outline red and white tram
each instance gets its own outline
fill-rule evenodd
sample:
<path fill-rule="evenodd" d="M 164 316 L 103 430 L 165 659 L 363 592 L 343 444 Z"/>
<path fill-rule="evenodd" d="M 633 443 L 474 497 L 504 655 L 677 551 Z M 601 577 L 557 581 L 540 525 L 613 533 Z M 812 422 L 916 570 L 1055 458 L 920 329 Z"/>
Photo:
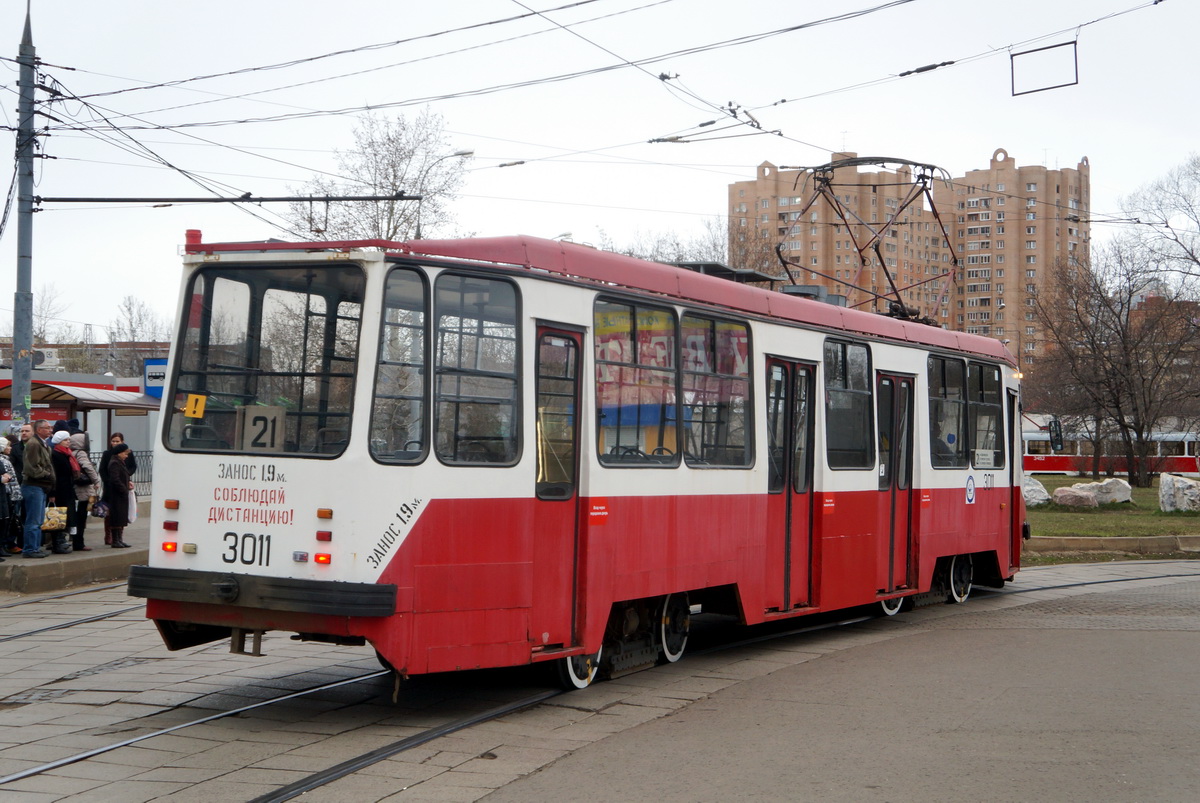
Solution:
<path fill-rule="evenodd" d="M 821 303 L 571 244 L 522 237 L 402 242 L 209 244 L 189 231 L 178 333 L 158 445 L 150 565 L 132 568 L 129 585 L 172 650 L 232 636 L 234 650 L 258 652 L 263 632 L 279 629 L 313 641 L 372 645 L 389 665 L 406 674 L 555 661 L 569 686 L 683 655 L 693 606 L 755 622 L 875 603 L 893 614 L 908 597 L 931 593 L 961 602 L 975 580 L 1001 584 L 1018 570 L 1024 524 L 1017 384 L 1011 356 L 999 341 Z"/>

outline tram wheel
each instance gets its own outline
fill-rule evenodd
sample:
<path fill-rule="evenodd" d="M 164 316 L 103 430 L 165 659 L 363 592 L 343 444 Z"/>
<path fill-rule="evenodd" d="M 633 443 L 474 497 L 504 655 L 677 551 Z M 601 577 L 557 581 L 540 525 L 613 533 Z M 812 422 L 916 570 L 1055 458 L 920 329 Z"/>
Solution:
<path fill-rule="evenodd" d="M 690 630 L 690 607 L 686 593 L 668 594 L 664 599 L 661 611 L 658 634 L 662 659 L 666 663 L 674 663 L 682 658 L 686 647 Z"/>
<path fill-rule="evenodd" d="M 957 604 L 965 602 L 970 595 L 973 585 L 973 563 L 970 555 L 957 555 L 952 558 L 947 574 L 948 582 L 948 589 L 947 602 L 951 604 Z"/>
<path fill-rule="evenodd" d="M 560 659 L 556 662 L 557 678 L 561 687 L 567 690 L 582 689 L 588 687 L 595 679 L 600 663 L 602 649 L 592 654 L 582 654 Z"/>
<path fill-rule="evenodd" d="M 904 597 L 896 597 L 878 601 L 880 608 L 884 616 L 894 616 L 900 612 L 904 607 L 906 600 Z"/>

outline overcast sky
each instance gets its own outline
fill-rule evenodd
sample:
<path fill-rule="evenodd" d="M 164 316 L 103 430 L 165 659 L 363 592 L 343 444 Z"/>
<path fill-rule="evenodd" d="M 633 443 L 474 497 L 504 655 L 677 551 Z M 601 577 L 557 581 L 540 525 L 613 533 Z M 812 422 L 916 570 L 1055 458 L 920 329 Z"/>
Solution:
<path fill-rule="evenodd" d="M 1093 218 L 1119 218 L 1119 198 L 1179 164 L 1197 148 L 1200 3 L 1189 0 L 831 0 L 594 0 L 576 3 L 488 0 L 423 3 L 388 0 L 204 0 L 33 0 L 33 35 L 44 76 L 68 95 L 114 94 L 52 104 L 51 113 L 77 130 L 53 130 L 36 169 L 38 196 L 195 196 L 207 194 L 184 176 L 149 157 L 226 185 L 229 195 L 289 195 L 318 172 L 334 170 L 333 149 L 349 147 L 358 109 L 385 105 L 387 114 L 415 114 L 426 105 L 445 119 L 450 148 L 475 150 L 455 211 L 459 233 L 521 234 L 623 244 L 663 231 L 694 237 L 706 221 L 724 214 L 727 184 L 753 177 L 756 164 L 817 165 L 837 149 L 934 163 L 956 174 L 987 166 L 994 149 L 1003 148 L 1020 163 L 1072 168 L 1086 155 L 1092 167 Z M 187 228 L 199 228 L 210 241 L 281 237 L 268 206 L 249 213 L 225 206 L 127 207 L 48 204 L 35 216 L 34 291 L 55 285 L 69 321 L 106 326 L 124 295 L 136 294 L 164 316 L 173 316 L 179 287 L 179 247 Z M 1079 84 L 1013 97 L 1010 53 L 1075 42 Z M 16 124 L 16 56 L 24 20 L 24 1 L 6 0 L 0 8 L 0 73 L 5 126 Z M 1022 89 L 1074 80 L 1071 47 L 1017 60 Z M 15 214 L 0 245 L 0 331 L 10 331 L 16 248 Z M 720 111 L 731 103 L 762 125 L 762 134 Z M 138 87 L 233 71 L 238 74 L 137 91 Z M 685 145 L 647 141 L 702 131 Z M 956 63 L 903 78 L 899 73 L 948 61 Z M 1104 238 L 1121 224 L 1095 223 L 1094 236 Z"/>

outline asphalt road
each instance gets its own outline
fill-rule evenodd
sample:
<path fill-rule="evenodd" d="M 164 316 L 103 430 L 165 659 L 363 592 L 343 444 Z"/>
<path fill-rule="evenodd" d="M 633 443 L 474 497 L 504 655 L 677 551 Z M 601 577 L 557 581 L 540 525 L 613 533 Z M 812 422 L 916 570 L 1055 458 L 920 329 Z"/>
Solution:
<path fill-rule="evenodd" d="M 1029 604 L 968 612 L 972 606 L 920 610 L 891 620 L 890 636 L 861 646 L 816 654 L 806 661 L 730 686 L 681 710 L 591 744 L 485 797 L 489 801 L 574 800 L 582 799 L 680 801 L 772 800 L 789 801 L 1200 801 L 1200 710 L 1196 680 L 1200 665 L 1200 576 L 1156 581 L 1156 585 L 1117 583 L 1076 589 Z M 1063 577 L 1097 577 L 1104 567 L 1055 567 Z M 1021 576 L 1027 583 L 1038 580 L 1035 569 Z M 1161 564 L 1165 572 L 1188 563 Z"/>

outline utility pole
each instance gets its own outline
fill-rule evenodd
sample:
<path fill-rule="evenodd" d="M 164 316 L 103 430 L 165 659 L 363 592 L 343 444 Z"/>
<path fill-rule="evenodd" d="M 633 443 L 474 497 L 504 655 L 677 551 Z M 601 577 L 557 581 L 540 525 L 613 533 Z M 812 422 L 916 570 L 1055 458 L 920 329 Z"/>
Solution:
<path fill-rule="evenodd" d="M 32 42 L 30 5 L 27 1 L 27 14 L 18 56 L 20 93 L 19 97 L 16 157 L 18 177 L 17 238 L 17 286 L 14 299 L 14 313 L 11 398 L 11 416 L 13 424 L 20 425 L 30 420 L 31 406 L 31 389 L 33 310 L 32 277 L 34 180 L 33 173 L 35 142 L 34 95 L 36 80 L 36 52 Z"/>

